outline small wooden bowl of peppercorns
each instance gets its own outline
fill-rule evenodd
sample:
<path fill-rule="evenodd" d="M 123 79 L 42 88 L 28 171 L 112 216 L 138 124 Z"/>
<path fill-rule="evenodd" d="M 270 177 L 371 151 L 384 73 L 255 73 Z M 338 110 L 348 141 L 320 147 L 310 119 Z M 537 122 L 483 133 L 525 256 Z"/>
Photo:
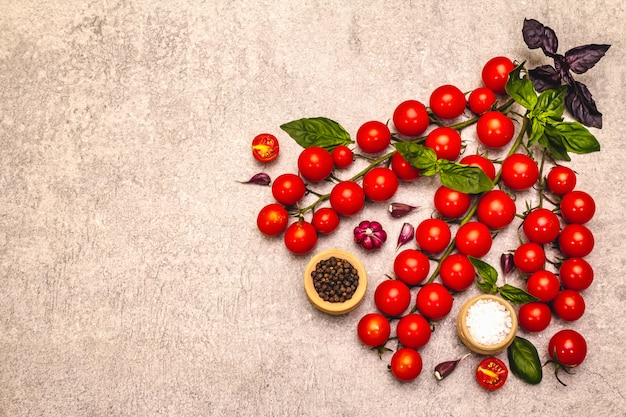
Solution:
<path fill-rule="evenodd" d="M 335 315 L 345 314 L 355 309 L 363 300 L 367 286 L 367 277 L 365 269 L 361 261 L 353 254 L 347 251 L 339 249 L 329 249 L 319 253 L 311 259 L 305 270 L 304 277 L 304 285 L 308 298 L 315 307 L 324 312 Z"/>

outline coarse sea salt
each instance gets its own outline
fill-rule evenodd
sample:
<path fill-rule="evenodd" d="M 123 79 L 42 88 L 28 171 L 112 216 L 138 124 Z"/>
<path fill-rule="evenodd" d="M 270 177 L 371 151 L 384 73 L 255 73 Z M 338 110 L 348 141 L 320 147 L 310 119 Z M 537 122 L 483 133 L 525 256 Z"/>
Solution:
<path fill-rule="evenodd" d="M 511 330 L 512 326 L 512 321 L 510 313 L 500 302 L 493 300 L 478 300 L 468 308 L 466 319 L 466 326 L 471 337 L 480 344 L 488 346 L 495 345 L 501 342 L 507 337 Z"/>

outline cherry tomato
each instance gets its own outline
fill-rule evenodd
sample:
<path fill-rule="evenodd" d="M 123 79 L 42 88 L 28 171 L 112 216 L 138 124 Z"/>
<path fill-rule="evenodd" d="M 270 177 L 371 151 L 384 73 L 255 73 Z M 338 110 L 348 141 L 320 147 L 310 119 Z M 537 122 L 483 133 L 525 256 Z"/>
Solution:
<path fill-rule="evenodd" d="M 508 376 L 508 369 L 504 363 L 504 362 L 497 358 L 493 357 L 489 357 L 482 360 L 479 364 L 476 370 L 476 380 L 482 387 L 490 391 L 499 389 L 504 385 Z"/>
<path fill-rule="evenodd" d="M 452 119 L 461 115 L 464 111 L 466 107 L 466 101 L 465 96 L 461 90 L 455 86 L 451 85 L 442 85 L 434 90 L 431 94 L 429 103 L 432 111 L 435 115 L 443 119 Z"/>
<path fill-rule="evenodd" d="M 569 258 L 562 262 L 559 269 L 559 276 L 562 286 L 566 288 L 578 291 L 582 291 L 588 288 L 592 284 L 594 277 L 594 271 L 590 264 L 585 259 L 574 257 L 573 258 Z"/>
<path fill-rule="evenodd" d="M 533 273 L 539 271 L 544 267 L 546 260 L 545 252 L 542 246 L 534 242 L 522 243 L 515 251 L 513 260 L 516 267 L 520 272 L 527 273 Z"/>
<path fill-rule="evenodd" d="M 422 221 L 415 230 L 416 241 L 420 249 L 425 252 L 432 254 L 440 253 L 449 245 L 451 238 L 451 231 L 449 225 L 443 220 L 434 218 L 430 218 Z"/>
<path fill-rule="evenodd" d="M 549 302 L 557 295 L 560 289 L 560 284 L 556 275 L 549 271 L 543 269 L 532 274 L 527 280 L 526 285 L 527 292 L 537 298 L 542 302 Z"/>
<path fill-rule="evenodd" d="M 369 121 L 365 123 L 357 130 L 356 141 L 359 147 L 366 153 L 378 153 L 387 148 L 390 143 L 391 135 L 389 128 L 384 123 L 377 121 Z"/>
<path fill-rule="evenodd" d="M 279 144 L 277 139 L 273 134 L 263 133 L 258 135 L 253 139 L 252 144 L 252 153 L 254 158 L 258 161 L 265 163 L 270 162 L 274 160 L 278 157 L 279 153 Z"/>
<path fill-rule="evenodd" d="M 315 228 L 318 232 L 322 234 L 327 235 L 333 232 L 338 227 L 340 220 L 338 214 L 331 208 L 325 207 L 319 209 L 314 212 L 312 219 L 312 223 Z"/>
<path fill-rule="evenodd" d="M 401 316 L 408 307 L 411 300 L 410 288 L 403 282 L 398 280 L 388 279 L 380 283 L 375 290 L 374 299 L 376 307 L 381 313 L 391 317 L 396 317 Z"/>
<path fill-rule="evenodd" d="M 435 321 L 442 319 L 450 313 L 453 303 L 453 297 L 445 286 L 441 284 L 433 282 L 434 283 L 428 283 L 421 287 L 417 294 L 416 301 L 416 307 L 420 314 L 429 319 Z"/>
<path fill-rule="evenodd" d="M 294 205 L 302 199 L 306 192 L 306 187 L 302 179 L 298 175 L 288 173 L 282 174 L 275 179 L 272 184 L 272 196 L 280 203 L 287 206 L 291 206 Z"/>
<path fill-rule="evenodd" d="M 471 111 L 477 114 L 481 114 L 491 109 L 496 101 L 496 97 L 494 93 L 491 89 L 484 87 L 480 87 L 473 90 L 470 94 L 468 98 L 468 104 Z"/>
<path fill-rule="evenodd" d="M 467 256 L 460 254 L 452 254 L 441 261 L 440 270 L 439 274 L 443 284 L 450 290 L 458 292 L 464 291 L 470 287 L 474 282 L 476 274 L 475 268 Z"/>
<path fill-rule="evenodd" d="M 501 177 L 504 184 L 508 187 L 514 190 L 520 191 L 528 189 L 534 185 L 537 181 L 539 176 L 539 170 L 536 162 L 527 155 L 516 153 L 506 158 L 502 164 L 501 169 Z"/>
<path fill-rule="evenodd" d="M 539 332 L 545 330 L 551 322 L 552 314 L 548 304 L 540 302 L 531 302 L 524 304 L 519 308 L 518 315 L 518 321 L 520 326 L 525 330 L 531 332 Z"/>
<path fill-rule="evenodd" d="M 575 321 L 581 318 L 585 310 L 585 302 L 583 296 L 578 292 L 570 289 L 566 289 L 559 292 L 551 302 L 552 308 L 557 316 L 563 320 L 568 321 Z"/>
<path fill-rule="evenodd" d="M 312 182 L 318 182 L 327 178 L 331 173 L 334 167 L 332 156 L 326 149 L 316 146 L 312 146 L 304 149 L 299 155 L 297 163 L 300 174 L 306 179 Z"/>
<path fill-rule="evenodd" d="M 397 350 L 392 356 L 390 364 L 390 369 L 393 375 L 399 380 L 403 382 L 409 382 L 415 380 L 421 372 L 423 365 L 421 355 L 415 349 L 404 347 Z"/>
<path fill-rule="evenodd" d="M 397 131 L 401 134 L 412 137 L 421 135 L 427 128 L 430 122 L 426 108 L 421 102 L 414 100 L 407 100 L 398 105 L 393 114 L 393 122 Z"/>
<path fill-rule="evenodd" d="M 391 168 L 399 179 L 408 182 L 416 180 L 420 177 L 420 170 L 414 167 L 398 152 L 395 152 L 391 160 Z"/>
<path fill-rule="evenodd" d="M 284 236 L 284 241 L 285 245 L 290 252 L 297 255 L 305 254 L 311 251 L 316 245 L 318 238 L 317 232 L 313 225 L 306 221 L 303 220 L 292 223 L 286 230 Z"/>
<path fill-rule="evenodd" d="M 396 333 L 399 343 L 405 347 L 417 349 L 426 345 L 430 339 L 432 331 L 431 332 L 430 324 L 424 317 L 418 314 L 413 313 L 405 316 L 400 319 L 397 325 Z"/>
<path fill-rule="evenodd" d="M 455 237 L 455 245 L 458 252 L 467 256 L 472 256 L 477 258 L 481 258 L 487 254 L 491 248 L 492 244 L 492 236 L 487 226 L 477 221 L 471 221 L 459 227 L 459 228 Z"/>
<path fill-rule="evenodd" d="M 496 173 L 495 167 L 493 163 L 488 159 L 481 155 L 476 154 L 472 154 L 464 157 L 459 161 L 462 164 L 479 167 L 492 181 L 495 179 Z"/>
<path fill-rule="evenodd" d="M 357 333 L 359 338 L 363 344 L 369 347 L 379 347 L 384 345 L 390 337 L 391 327 L 388 319 L 381 314 L 377 313 L 369 313 L 362 317 L 359 322 L 357 328 Z"/>
<path fill-rule="evenodd" d="M 354 161 L 354 156 L 352 150 L 348 147 L 344 145 L 339 145 L 332 150 L 331 154 L 335 167 L 342 169 L 349 167 Z"/>
<path fill-rule="evenodd" d="M 515 127 L 512 120 L 501 112 L 495 111 L 490 111 L 480 116 L 480 117 L 476 125 L 477 136 L 480 142 L 487 147 L 495 149 L 499 149 L 505 146 L 510 142 L 514 135 Z"/>
<path fill-rule="evenodd" d="M 434 204 L 435 208 L 443 217 L 450 218 L 459 218 L 469 209 L 471 202 L 470 194 L 463 193 L 449 188 L 442 185 L 436 191 L 434 197 Z"/>
<path fill-rule="evenodd" d="M 595 212 L 596 208 L 594 199 L 587 193 L 582 191 L 571 191 L 563 196 L 560 203 L 560 211 L 564 220 L 569 223 L 584 224 L 591 220 Z"/>
<path fill-rule="evenodd" d="M 558 239 L 559 248 L 567 257 L 579 257 L 581 258 L 588 255 L 593 250 L 594 244 L 594 237 L 591 231 L 586 226 L 577 224 L 567 224 L 562 230 Z"/>
<path fill-rule="evenodd" d="M 531 241 L 540 244 L 546 244 L 554 241 L 558 237 L 560 230 L 560 222 L 557 215 L 549 209 L 543 208 L 536 208 L 529 213 L 525 218 L 522 226 L 525 236 Z"/>
<path fill-rule="evenodd" d="M 257 228 L 264 234 L 270 236 L 275 236 L 280 234 L 286 229 L 288 222 L 288 212 L 282 205 L 275 203 L 271 203 L 262 208 L 258 214 L 257 219 Z"/>
<path fill-rule="evenodd" d="M 424 145 L 434 150 L 438 159 L 446 159 L 454 162 L 460 155 L 462 143 L 461 137 L 458 131 L 449 127 L 438 127 L 431 131 L 427 136 Z"/>
<path fill-rule="evenodd" d="M 399 184 L 397 176 L 391 169 L 384 167 L 375 167 L 365 174 L 363 178 L 363 189 L 366 197 L 375 202 L 380 202 L 388 200 L 395 194 L 398 188 Z"/>
<path fill-rule="evenodd" d="M 575 172 L 570 168 L 562 166 L 554 166 L 549 172 L 546 178 L 547 186 L 551 192 L 557 195 L 563 195 L 571 191 L 575 188 L 577 180 Z"/>
<path fill-rule="evenodd" d="M 396 277 L 403 282 L 410 286 L 414 286 L 420 284 L 428 275 L 430 268 L 430 262 L 427 256 L 415 249 L 405 249 L 395 257 L 393 266 Z"/>
<path fill-rule="evenodd" d="M 506 91 L 506 84 L 508 80 L 508 75 L 515 67 L 513 63 L 509 58 L 500 56 L 490 59 L 484 66 L 482 72 L 482 80 L 484 85 L 496 94 L 504 94 Z"/>
<path fill-rule="evenodd" d="M 508 194 L 503 191 L 495 189 L 487 192 L 480 199 L 477 206 L 477 219 L 491 229 L 500 229 L 505 227 L 511 223 L 514 219 L 516 214 L 516 205 L 514 201 Z"/>
<path fill-rule="evenodd" d="M 583 336 L 575 330 L 569 329 L 564 329 L 553 335 L 548 344 L 548 354 L 553 360 L 562 365 L 569 367 L 574 367 L 580 365 L 585 359 L 587 352 L 587 345 Z"/>
<path fill-rule="evenodd" d="M 362 210 L 365 200 L 365 193 L 358 183 L 351 181 L 343 181 L 338 183 L 332 188 L 329 199 L 331 206 L 339 215 L 346 216 L 351 216 L 356 214 Z"/>

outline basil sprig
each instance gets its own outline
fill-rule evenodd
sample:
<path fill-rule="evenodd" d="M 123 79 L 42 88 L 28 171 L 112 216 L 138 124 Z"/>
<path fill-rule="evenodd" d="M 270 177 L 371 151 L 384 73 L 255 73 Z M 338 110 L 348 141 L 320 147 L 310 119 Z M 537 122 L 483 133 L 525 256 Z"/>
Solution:
<path fill-rule="evenodd" d="M 457 191 L 469 194 L 476 194 L 488 191 L 492 189 L 494 184 L 491 180 L 480 168 L 442 159 L 438 159 L 435 150 L 414 142 L 398 142 L 393 144 L 394 148 L 414 167 L 420 170 L 421 176 L 431 176 L 439 174 L 442 185 Z"/>
<path fill-rule="evenodd" d="M 290 135 L 298 144 L 305 148 L 313 146 L 318 146 L 328 150 L 331 150 L 340 145 L 348 145 L 354 143 L 349 134 L 340 124 L 330 119 L 323 117 L 317 117 L 313 118 L 304 118 L 285 123 L 279 127 Z"/>
<path fill-rule="evenodd" d="M 537 384 L 541 382 L 542 378 L 542 365 L 536 347 L 529 340 L 516 336 L 513 342 L 507 349 L 507 355 L 511 372 L 517 377 L 530 384 Z"/>
<path fill-rule="evenodd" d="M 563 122 L 563 116 L 567 91 L 567 85 L 542 91 L 538 96 L 529 77 L 522 77 L 520 73 L 524 70 L 524 62 L 510 72 L 506 87 L 507 93 L 518 103 L 527 110 L 526 115 L 529 121 L 527 129 L 528 138 L 528 147 L 536 143 L 549 151 L 554 159 L 568 161 L 572 160 L 567 152 L 583 154 L 600 151 L 600 144 L 587 128 L 578 122 Z"/>
<path fill-rule="evenodd" d="M 479 289 L 486 293 L 494 294 L 498 293 L 505 299 L 511 303 L 517 305 L 525 304 L 529 302 L 538 301 L 536 297 L 517 287 L 507 284 L 500 286 L 497 285 L 497 281 L 498 275 L 496 270 L 490 265 L 480 259 L 470 256 L 469 259 L 472 264 L 475 268 L 480 279 L 476 283 Z"/>

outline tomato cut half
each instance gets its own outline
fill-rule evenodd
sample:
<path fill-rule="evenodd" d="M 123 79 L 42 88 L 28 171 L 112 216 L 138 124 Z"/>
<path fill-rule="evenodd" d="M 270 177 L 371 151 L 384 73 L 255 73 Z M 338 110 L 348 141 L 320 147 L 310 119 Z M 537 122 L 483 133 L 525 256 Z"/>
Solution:
<path fill-rule="evenodd" d="M 504 362 L 497 358 L 493 357 L 489 357 L 482 360 L 478 366 L 476 372 L 476 378 L 479 384 L 484 388 L 488 390 L 497 390 L 503 386 L 507 378 L 509 371 Z"/>
<path fill-rule="evenodd" d="M 279 144 L 277 139 L 273 134 L 263 133 L 258 135 L 253 139 L 252 144 L 252 153 L 255 159 L 258 161 L 266 163 L 274 160 L 278 157 L 279 151 Z"/>

